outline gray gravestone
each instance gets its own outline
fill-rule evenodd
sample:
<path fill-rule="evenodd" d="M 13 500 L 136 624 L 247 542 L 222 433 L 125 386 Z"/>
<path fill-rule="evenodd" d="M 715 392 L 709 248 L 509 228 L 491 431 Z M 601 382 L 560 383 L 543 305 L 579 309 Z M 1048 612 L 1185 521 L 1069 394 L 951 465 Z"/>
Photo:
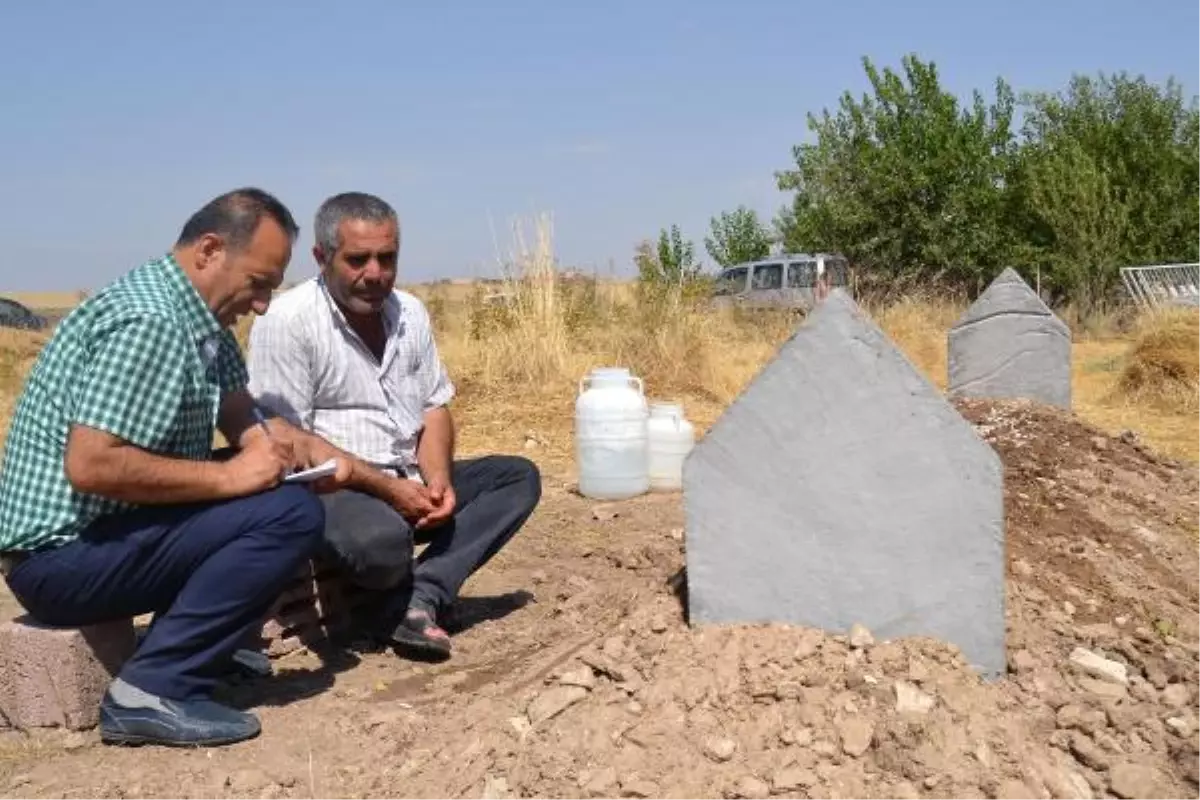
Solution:
<path fill-rule="evenodd" d="M 854 622 L 865 624 L 879 638 L 920 635 L 954 643 L 980 672 L 992 678 L 1005 670 L 1003 473 L 997 455 L 840 288 L 832 293 L 782 347 L 690 453 L 684 468 L 688 604 L 692 624 L 782 622 L 845 632 Z"/>
<path fill-rule="evenodd" d="M 1071 405 L 1071 335 L 1068 326 L 1058 318 L 1012 268 L 1006 268 L 989 286 L 954 325 L 948 335 L 948 392 L 950 396 L 1014 399 L 1021 398 L 1069 409 Z"/>

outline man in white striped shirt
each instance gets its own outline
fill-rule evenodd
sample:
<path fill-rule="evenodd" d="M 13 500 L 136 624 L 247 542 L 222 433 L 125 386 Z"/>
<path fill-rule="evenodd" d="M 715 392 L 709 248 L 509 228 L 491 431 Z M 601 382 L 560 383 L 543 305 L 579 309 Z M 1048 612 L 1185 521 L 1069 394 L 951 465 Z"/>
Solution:
<path fill-rule="evenodd" d="M 247 363 L 252 394 L 260 405 L 360 458 L 371 467 L 369 475 L 357 477 L 351 488 L 323 496 L 326 507 L 326 538 L 330 548 L 359 584 L 386 594 L 381 629 L 394 643 L 440 659 L 450 655 L 450 638 L 437 620 L 452 604 L 465 580 L 500 550 L 525 522 L 540 500 L 540 477 L 534 463 L 517 456 L 490 456 L 468 460 L 454 460 L 454 424 L 447 406 L 455 391 L 438 353 L 427 310 L 416 296 L 394 289 L 400 240 L 398 217 L 389 204 L 374 195 L 352 192 L 329 197 L 316 213 L 314 254 L 321 275 L 281 294 L 251 328 Z M 414 564 L 414 543 L 429 545 Z"/>

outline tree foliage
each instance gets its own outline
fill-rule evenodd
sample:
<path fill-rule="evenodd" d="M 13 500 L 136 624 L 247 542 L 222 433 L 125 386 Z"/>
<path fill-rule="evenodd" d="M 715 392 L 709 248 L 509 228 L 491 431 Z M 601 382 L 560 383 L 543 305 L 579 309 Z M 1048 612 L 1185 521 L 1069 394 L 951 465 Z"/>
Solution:
<path fill-rule="evenodd" d="M 740 206 L 732 212 L 724 212 L 718 217 L 710 219 L 711 237 L 705 237 L 704 243 L 707 251 L 714 261 L 723 267 L 764 258 L 770 253 L 771 233 L 768 228 L 761 223 L 756 212 L 744 206 Z"/>
<path fill-rule="evenodd" d="M 695 279 L 699 274 L 700 267 L 695 260 L 693 242 L 684 240 L 678 226 L 672 225 L 669 231 L 665 229 L 661 230 L 656 246 L 646 240 L 638 246 L 635 257 L 635 263 L 638 269 L 639 281 L 644 284 L 665 285 L 680 285 Z"/>
<path fill-rule="evenodd" d="M 836 111 L 807 117 L 815 141 L 793 147 L 794 168 L 777 174 L 778 188 L 795 194 L 775 222 L 788 251 L 838 251 L 870 274 L 935 278 L 975 290 L 1007 265 L 1041 268 L 1045 285 L 1056 299 L 1074 302 L 1085 312 L 1110 299 L 1118 287 L 1120 265 L 1196 261 L 1200 230 L 1200 132 L 1195 99 L 1188 107 L 1174 81 L 1163 88 L 1124 74 L 1095 78 L 1076 76 L 1062 94 L 1028 94 L 1020 98 L 1024 119 L 1019 135 L 1012 128 L 1017 102 L 1011 88 L 1000 78 L 989 102 L 977 90 L 966 105 L 942 87 L 936 66 L 909 55 L 898 72 L 863 61 L 871 91 L 858 98 L 844 92 Z"/>

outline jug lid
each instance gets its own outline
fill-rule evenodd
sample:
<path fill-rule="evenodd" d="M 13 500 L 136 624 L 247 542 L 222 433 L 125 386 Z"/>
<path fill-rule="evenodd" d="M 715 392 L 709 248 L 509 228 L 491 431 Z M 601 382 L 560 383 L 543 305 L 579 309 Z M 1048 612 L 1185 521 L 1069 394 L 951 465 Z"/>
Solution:
<path fill-rule="evenodd" d="M 683 409 L 682 404 L 676 401 L 653 401 L 649 403 L 649 413 L 653 416 L 669 416 L 683 418 Z"/>
<path fill-rule="evenodd" d="M 630 377 L 630 369 L 623 367 L 596 367 L 591 370 L 590 376 L 594 378 L 609 379 L 615 379 L 619 378 L 624 379 Z"/>

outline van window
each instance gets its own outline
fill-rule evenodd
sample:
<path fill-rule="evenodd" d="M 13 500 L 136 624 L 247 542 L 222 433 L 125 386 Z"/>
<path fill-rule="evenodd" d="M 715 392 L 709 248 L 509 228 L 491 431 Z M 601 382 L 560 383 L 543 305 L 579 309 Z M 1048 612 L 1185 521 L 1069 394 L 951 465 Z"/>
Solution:
<path fill-rule="evenodd" d="M 788 284 L 789 288 L 812 288 L 815 284 L 815 263 L 810 261 L 793 262 L 789 265 L 788 280 Z"/>
<path fill-rule="evenodd" d="M 735 294 L 745 290 L 746 278 L 748 270 L 745 266 L 726 270 L 722 272 L 718 279 L 716 289 L 716 294 Z"/>
<path fill-rule="evenodd" d="M 825 262 L 827 283 L 831 286 L 843 286 L 847 285 L 848 273 L 848 265 L 846 259 L 839 257 L 827 257 Z"/>
<path fill-rule="evenodd" d="M 754 269 L 752 289 L 757 290 L 773 290 L 782 288 L 783 280 L 783 265 L 779 263 L 757 265 Z"/>

